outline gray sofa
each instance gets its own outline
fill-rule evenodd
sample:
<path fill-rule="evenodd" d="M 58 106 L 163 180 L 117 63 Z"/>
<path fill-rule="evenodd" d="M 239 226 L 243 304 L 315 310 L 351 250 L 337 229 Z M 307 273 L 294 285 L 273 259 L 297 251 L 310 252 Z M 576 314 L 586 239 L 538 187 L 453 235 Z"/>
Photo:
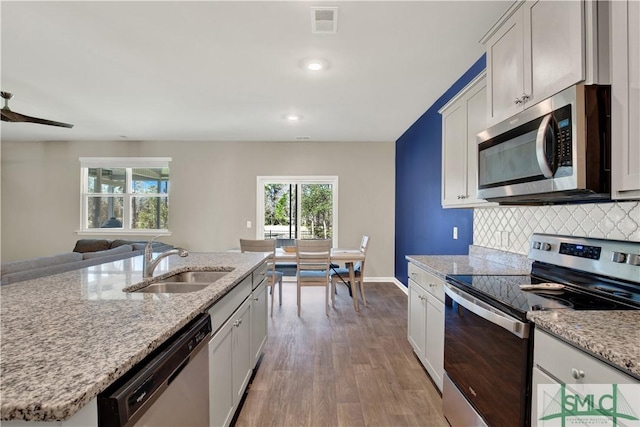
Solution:
<path fill-rule="evenodd" d="M 5 285 L 60 273 L 91 266 L 120 260 L 143 254 L 147 242 L 143 241 L 113 240 L 101 239 L 82 239 L 77 241 L 73 251 L 56 255 L 25 260 L 2 263 L 0 285 Z M 154 252 L 163 252 L 174 247 L 161 242 L 154 241 L 152 245 Z"/>

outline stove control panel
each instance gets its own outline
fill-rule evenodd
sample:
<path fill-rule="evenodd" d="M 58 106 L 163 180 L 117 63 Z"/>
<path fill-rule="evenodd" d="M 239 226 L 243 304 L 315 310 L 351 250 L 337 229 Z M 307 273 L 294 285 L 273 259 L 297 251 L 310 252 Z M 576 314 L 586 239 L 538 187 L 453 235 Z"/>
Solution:
<path fill-rule="evenodd" d="M 530 239 L 529 259 L 563 267 L 629 281 L 640 284 L 640 242 L 634 241 L 624 241 L 537 233 L 533 233 Z"/>
<path fill-rule="evenodd" d="M 597 260 L 600 258 L 602 248 L 598 246 L 593 246 L 577 244 L 565 243 L 564 242 L 560 244 L 560 248 L 559 253 L 562 254 L 569 255 Z"/>

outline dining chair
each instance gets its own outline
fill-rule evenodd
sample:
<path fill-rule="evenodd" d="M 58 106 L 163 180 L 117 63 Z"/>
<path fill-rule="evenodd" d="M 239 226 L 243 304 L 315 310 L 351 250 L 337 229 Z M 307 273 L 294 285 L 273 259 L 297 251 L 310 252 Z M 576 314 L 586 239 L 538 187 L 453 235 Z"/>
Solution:
<path fill-rule="evenodd" d="M 297 281 L 297 302 L 298 316 L 300 316 L 301 306 L 301 288 L 305 286 L 325 286 L 325 303 L 326 315 L 329 316 L 329 298 L 328 294 L 330 285 L 329 278 L 331 247 L 332 243 L 330 239 L 309 240 L 306 239 L 302 240 L 296 240 Z"/>
<path fill-rule="evenodd" d="M 241 252 L 269 252 L 273 254 L 271 258 L 268 262 L 267 276 L 269 280 L 269 285 L 271 288 L 271 304 L 270 315 L 273 316 L 274 296 L 275 283 L 279 283 L 279 305 L 282 305 L 282 285 L 283 273 L 275 269 L 275 263 L 274 259 L 275 255 L 275 247 L 276 243 L 275 240 L 262 240 L 240 239 L 240 244 Z"/>
<path fill-rule="evenodd" d="M 363 302 L 366 308 L 367 304 L 364 289 L 364 268 L 368 246 L 370 238 L 366 235 L 363 235 L 359 249 L 361 253 L 365 256 L 365 260 L 356 262 L 354 266 L 354 281 L 357 283 L 349 283 L 349 270 L 347 267 L 341 268 L 334 268 L 331 272 L 331 284 L 332 306 L 335 308 L 336 283 L 341 282 L 348 283 L 351 292 L 356 292 L 357 284 L 359 285 L 360 292 Z"/>

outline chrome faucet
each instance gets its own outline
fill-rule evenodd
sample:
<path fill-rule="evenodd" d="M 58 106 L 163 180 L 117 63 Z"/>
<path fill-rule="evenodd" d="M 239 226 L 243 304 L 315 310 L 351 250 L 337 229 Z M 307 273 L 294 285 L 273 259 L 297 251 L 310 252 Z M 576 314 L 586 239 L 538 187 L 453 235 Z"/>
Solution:
<path fill-rule="evenodd" d="M 169 256 L 173 255 L 177 255 L 181 257 L 185 257 L 189 255 L 188 251 L 182 248 L 176 248 L 160 253 L 154 260 L 153 255 L 152 244 L 155 239 L 161 236 L 156 236 L 150 240 L 145 247 L 143 262 L 143 278 L 149 278 L 153 277 L 153 273 L 155 269 L 161 260 Z"/>

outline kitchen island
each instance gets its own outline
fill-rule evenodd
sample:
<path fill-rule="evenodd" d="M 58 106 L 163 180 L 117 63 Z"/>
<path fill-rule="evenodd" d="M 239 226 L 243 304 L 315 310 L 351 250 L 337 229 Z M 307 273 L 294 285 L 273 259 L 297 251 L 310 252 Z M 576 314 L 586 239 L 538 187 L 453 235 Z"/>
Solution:
<path fill-rule="evenodd" d="M 260 253 L 224 253 L 191 253 L 187 258 L 169 257 L 160 262 L 151 281 L 156 281 L 173 273 L 192 270 L 231 271 L 208 287 L 197 292 L 168 294 L 130 293 L 123 290 L 143 283 L 141 256 L 5 286 L 0 289 L 1 312 L 0 391 L 1 397 L 0 420 L 50 421 L 68 420 L 89 403 L 95 404 L 95 397 L 198 315 L 204 312 L 265 262 L 265 255 Z"/>

